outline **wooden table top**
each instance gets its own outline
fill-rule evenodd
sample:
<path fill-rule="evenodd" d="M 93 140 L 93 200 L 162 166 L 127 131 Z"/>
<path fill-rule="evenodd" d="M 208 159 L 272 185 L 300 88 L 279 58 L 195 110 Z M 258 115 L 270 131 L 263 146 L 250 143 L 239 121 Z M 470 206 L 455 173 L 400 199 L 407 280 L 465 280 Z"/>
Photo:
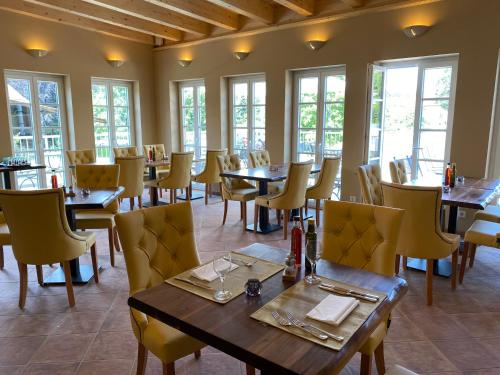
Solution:
<path fill-rule="evenodd" d="M 98 209 L 107 207 L 110 203 L 119 197 L 124 191 L 124 187 L 121 186 L 116 188 L 102 189 L 91 189 L 90 195 L 86 196 L 82 196 L 81 189 L 75 189 L 75 197 L 66 197 L 65 202 L 66 208 L 73 209 Z"/>
<path fill-rule="evenodd" d="M 286 179 L 288 171 L 288 163 L 283 163 L 281 164 L 274 164 L 270 166 L 243 169 L 235 171 L 227 171 L 220 174 L 220 176 L 233 178 L 253 180 L 260 181 L 278 181 Z M 318 173 L 321 169 L 321 164 L 313 164 L 312 166 L 311 173 Z"/>
<path fill-rule="evenodd" d="M 44 169 L 47 167 L 44 165 L 39 164 L 23 165 L 2 165 L 4 164 L 0 165 L 0 172 L 6 172 L 26 170 Z"/>
<path fill-rule="evenodd" d="M 244 362 L 273 374 L 335 374 L 341 371 L 377 326 L 386 319 L 391 311 L 407 291 L 407 283 L 399 277 L 387 277 L 361 270 L 335 264 L 321 260 L 316 267 L 319 275 L 360 286 L 385 292 L 388 296 L 341 350 L 337 352 L 283 331 L 263 324 L 249 316 L 296 282 L 283 282 L 281 272 L 263 282 L 263 289 L 260 297 L 251 298 L 243 294 L 223 306 L 168 284 L 162 284 L 131 296 L 128 301 L 129 305 Z M 259 244 L 255 244 L 251 248 L 245 249 L 244 254 L 282 263 L 288 251 Z"/>

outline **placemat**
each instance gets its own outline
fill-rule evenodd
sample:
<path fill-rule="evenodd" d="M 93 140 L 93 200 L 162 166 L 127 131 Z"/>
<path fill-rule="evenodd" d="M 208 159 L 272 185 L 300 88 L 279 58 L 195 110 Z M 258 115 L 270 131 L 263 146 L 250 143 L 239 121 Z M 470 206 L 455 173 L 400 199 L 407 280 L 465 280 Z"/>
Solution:
<path fill-rule="evenodd" d="M 245 285 L 248 279 L 253 278 L 259 279 L 261 282 L 276 274 L 284 269 L 284 265 L 279 264 L 258 258 L 239 253 L 242 249 L 231 252 L 232 261 L 239 266 L 227 275 L 224 281 L 225 289 L 231 291 L 232 297 L 225 301 L 218 301 L 214 299 L 214 294 L 220 284 L 219 278 L 210 282 L 206 282 L 198 279 L 191 275 L 191 269 L 166 280 L 165 282 L 209 300 L 222 304 L 227 303 L 237 297 L 245 291 Z M 178 280 L 179 278 L 211 287 L 214 290 L 210 290 Z M 240 261 L 252 263 L 251 267 L 244 266 Z M 201 265 L 202 266 L 211 263 L 212 260 Z"/>
<path fill-rule="evenodd" d="M 312 319 L 306 318 L 306 314 L 325 298 L 332 293 L 321 289 L 316 285 L 309 285 L 302 281 L 287 289 L 274 299 L 252 314 L 251 317 L 257 320 L 278 328 L 305 339 L 337 351 L 341 349 L 349 340 L 356 331 L 367 319 L 386 297 L 386 294 L 378 291 L 365 289 L 352 285 L 322 277 L 322 282 L 361 292 L 373 294 L 379 296 L 379 300 L 374 303 L 359 299 L 360 304 L 350 314 L 338 327 Z M 329 338 L 325 341 L 321 340 L 294 326 L 280 326 L 272 316 L 272 311 L 282 311 L 292 313 L 296 318 L 333 334 L 343 336 L 344 340 L 339 342 Z"/>

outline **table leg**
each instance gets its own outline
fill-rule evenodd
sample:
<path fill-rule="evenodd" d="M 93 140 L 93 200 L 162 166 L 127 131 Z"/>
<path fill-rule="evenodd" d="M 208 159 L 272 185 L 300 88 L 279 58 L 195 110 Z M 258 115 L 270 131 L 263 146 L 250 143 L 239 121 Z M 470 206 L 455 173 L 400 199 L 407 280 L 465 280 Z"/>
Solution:
<path fill-rule="evenodd" d="M 12 189 L 11 182 L 10 173 L 9 171 L 5 171 L 4 173 L 3 171 L 4 189 L 8 190 Z"/>
<path fill-rule="evenodd" d="M 266 234 L 275 231 L 280 230 L 282 227 L 276 224 L 271 224 L 269 221 L 269 208 L 260 206 L 259 211 L 259 221 L 257 231 L 259 233 Z M 259 195 L 266 195 L 268 192 L 268 185 L 267 181 L 259 181 Z M 253 223 L 248 225 L 246 229 L 253 232 L 254 227 Z"/>
<path fill-rule="evenodd" d="M 80 265 L 78 257 L 70 261 L 70 268 L 72 280 L 73 284 L 81 285 L 86 284 L 94 277 L 93 269 L 91 265 Z M 44 280 L 44 285 L 63 286 L 65 285 L 65 279 L 64 270 L 59 266 L 49 277 Z M 76 226 L 75 211 L 72 209 L 67 209 L 66 214 L 69 226 L 72 231 L 76 231 Z M 98 267 L 98 271 L 100 271 L 102 267 Z"/>
<path fill-rule="evenodd" d="M 180 196 L 182 195 L 177 196 L 176 198 L 180 200 L 187 201 L 188 199 L 188 194 L 190 194 L 190 199 L 188 200 L 194 200 L 201 199 L 205 196 L 203 194 L 196 192 L 193 193 L 192 184 L 192 182 L 190 182 L 189 189 L 186 189 L 186 193 L 185 196 Z"/>
<path fill-rule="evenodd" d="M 156 167 L 150 167 L 149 170 L 149 179 L 151 180 L 155 180 L 156 178 Z"/>

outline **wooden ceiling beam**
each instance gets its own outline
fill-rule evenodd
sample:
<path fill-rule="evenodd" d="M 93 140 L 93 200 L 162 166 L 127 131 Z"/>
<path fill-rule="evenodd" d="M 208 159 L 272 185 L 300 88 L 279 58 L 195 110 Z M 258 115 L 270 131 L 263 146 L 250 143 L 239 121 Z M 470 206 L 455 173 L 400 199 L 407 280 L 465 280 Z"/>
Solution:
<path fill-rule="evenodd" d="M 272 24 L 274 21 L 274 9 L 272 5 L 265 1 L 261 0 L 207 0 L 214 4 L 257 21 L 267 24 Z"/>
<path fill-rule="evenodd" d="M 172 41 L 178 41 L 182 40 L 182 32 L 176 29 L 154 23 L 122 13 L 90 4 L 80 0 L 23 0 L 26 2 L 73 14 L 79 16 L 121 27 L 135 31 L 163 38 Z"/>
<path fill-rule="evenodd" d="M 18 0 L 0 0 L 0 9 L 25 15 L 36 18 L 72 26 L 132 41 L 151 45 L 155 44 L 152 36 L 112 25 L 91 19 L 78 16 L 70 13 L 33 4 Z"/>
<path fill-rule="evenodd" d="M 234 31 L 239 29 L 239 21 L 238 14 L 203 0 L 144 0 L 147 2 L 167 9 L 198 20 L 206 22 L 225 29 Z"/>
<path fill-rule="evenodd" d="M 156 5 L 144 0 L 83 0 L 83 1 L 132 16 L 181 30 L 187 32 L 205 35 L 209 35 L 212 28 L 210 24 L 178 13 Z"/>
<path fill-rule="evenodd" d="M 314 0 L 273 0 L 277 3 L 303 16 L 312 16 L 314 13 Z"/>
<path fill-rule="evenodd" d="M 356 8 L 360 7 L 364 5 L 364 0 L 339 0 L 343 3 L 351 7 L 352 8 Z"/>

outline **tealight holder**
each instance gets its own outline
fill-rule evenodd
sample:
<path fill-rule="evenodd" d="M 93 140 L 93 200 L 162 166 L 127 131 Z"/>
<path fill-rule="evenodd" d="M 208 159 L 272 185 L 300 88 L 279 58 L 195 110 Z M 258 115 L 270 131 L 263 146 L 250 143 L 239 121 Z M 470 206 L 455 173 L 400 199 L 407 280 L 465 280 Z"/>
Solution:
<path fill-rule="evenodd" d="M 248 296 L 252 297 L 256 297 L 260 295 L 262 290 L 262 284 L 258 279 L 252 278 L 253 279 L 248 279 L 245 285 L 245 292 Z"/>

